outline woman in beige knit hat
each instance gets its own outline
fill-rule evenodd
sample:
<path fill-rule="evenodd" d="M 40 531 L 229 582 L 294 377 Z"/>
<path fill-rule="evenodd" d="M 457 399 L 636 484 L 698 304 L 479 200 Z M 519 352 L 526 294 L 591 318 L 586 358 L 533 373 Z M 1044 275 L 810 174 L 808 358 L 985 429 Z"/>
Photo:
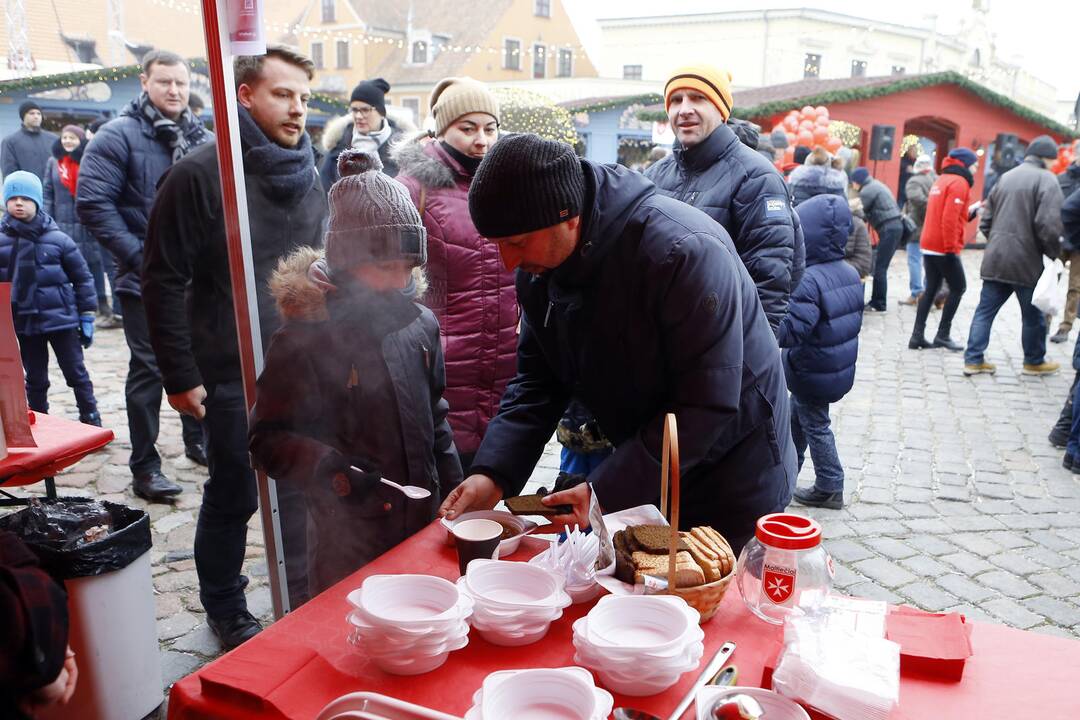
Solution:
<path fill-rule="evenodd" d="M 499 103 L 484 84 L 467 77 L 444 79 L 437 84 L 429 101 L 435 126 L 434 139 L 424 135 L 400 147 L 394 155 L 400 169 L 397 179 L 407 187 L 428 232 L 427 274 L 431 285 L 424 301 L 439 319 L 446 359 L 447 386 L 445 396 L 451 406 L 450 422 L 463 466 L 467 469 L 491 418 L 496 413 L 502 395 L 516 368 L 517 309 L 513 275 L 502 266 L 497 247 L 479 234 L 471 220 L 468 207 L 468 193 L 475 172 L 485 154 L 499 137 Z"/>

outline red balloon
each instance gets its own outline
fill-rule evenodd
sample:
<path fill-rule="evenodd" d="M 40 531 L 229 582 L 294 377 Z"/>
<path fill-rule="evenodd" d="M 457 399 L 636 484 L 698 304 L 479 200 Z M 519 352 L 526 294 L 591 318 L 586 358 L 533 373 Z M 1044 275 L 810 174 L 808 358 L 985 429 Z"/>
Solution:
<path fill-rule="evenodd" d="M 822 145 L 826 143 L 829 136 L 829 132 L 827 127 L 818 126 L 813 131 L 813 139 L 816 144 Z"/>
<path fill-rule="evenodd" d="M 797 144 L 806 147 L 812 147 L 814 141 L 814 137 L 812 132 L 808 130 L 800 130 L 797 137 Z"/>
<path fill-rule="evenodd" d="M 800 112 L 801 116 L 805 118 L 813 119 L 817 116 L 817 112 L 814 107 L 807 105 L 802 108 Z"/>
<path fill-rule="evenodd" d="M 842 141 L 838 138 L 834 136 L 827 138 L 826 144 L 826 148 L 832 153 L 836 153 L 843 145 Z"/>

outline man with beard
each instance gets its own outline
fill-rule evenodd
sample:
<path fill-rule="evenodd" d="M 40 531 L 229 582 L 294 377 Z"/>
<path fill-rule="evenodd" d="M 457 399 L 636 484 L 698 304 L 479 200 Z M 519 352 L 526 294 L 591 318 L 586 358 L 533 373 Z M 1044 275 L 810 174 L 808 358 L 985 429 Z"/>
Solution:
<path fill-rule="evenodd" d="M 4 138 L 0 150 L 0 164 L 4 177 L 22 169 L 29 172 L 44 180 L 46 166 L 54 144 L 58 138 L 54 133 L 42 130 L 43 116 L 39 105 L 30 99 L 19 105 L 19 114 L 22 125 L 17 131 Z"/>
<path fill-rule="evenodd" d="M 204 419 L 208 437 L 210 478 L 204 488 L 195 541 L 195 559 L 200 581 L 200 598 L 208 616 L 208 624 L 227 648 L 240 644 L 261 630 L 258 621 L 247 611 L 242 570 L 248 521 L 257 508 L 257 489 L 247 450 L 247 418 L 237 338 L 215 142 L 211 142 L 177 165 L 164 178 L 151 215 L 143 274 L 143 293 L 155 351 L 170 405 L 185 415 Z M 288 47 L 270 46 L 265 56 L 236 58 L 234 68 L 261 334 L 264 349 L 279 324 L 267 283 L 279 260 L 301 246 L 320 247 L 327 203 L 319 183 L 305 126 L 314 68 L 312 61 Z M 286 559 L 302 559 L 306 512 L 302 498 L 291 496 L 285 483 L 278 487 Z M 303 564 L 287 569 L 294 606 L 303 601 Z"/>
<path fill-rule="evenodd" d="M 185 61 L 173 52 L 155 50 L 144 56 L 141 80 L 143 92 L 113 120 L 103 125 L 87 148 L 80 167 L 75 209 L 83 225 L 117 263 L 114 293 L 120 300 L 123 327 L 130 354 L 125 391 L 126 407 L 132 451 L 129 460 L 135 495 L 150 502 L 168 502 L 183 490 L 161 472 L 161 458 L 155 447 L 159 431 L 162 379 L 149 339 L 147 320 L 141 297 L 140 277 L 147 224 L 159 179 L 172 164 L 213 137 L 187 109 L 191 75 Z M 194 418 L 181 416 L 186 457 L 205 466 L 206 458 L 202 428 Z"/>

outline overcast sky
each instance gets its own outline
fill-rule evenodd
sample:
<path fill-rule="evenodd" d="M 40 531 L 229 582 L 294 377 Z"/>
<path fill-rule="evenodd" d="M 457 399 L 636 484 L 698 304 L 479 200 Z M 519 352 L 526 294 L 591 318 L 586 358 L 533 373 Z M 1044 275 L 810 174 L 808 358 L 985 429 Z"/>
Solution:
<path fill-rule="evenodd" d="M 1072 0 L 982 0 L 989 3 L 992 29 L 996 36 L 998 51 L 1005 59 L 1016 61 L 1033 74 L 1057 86 L 1059 99 L 1075 99 L 1080 91 L 1080 60 L 1073 44 L 1080 29 L 1080 2 Z M 796 2 L 753 2 L 704 0 L 563 0 L 589 51 L 596 53 L 599 45 L 595 18 L 772 8 L 790 8 L 803 6 Z M 932 13 L 939 14 L 939 32 L 950 33 L 957 29 L 959 20 L 971 5 L 970 0 L 906 0 L 885 4 L 872 3 L 865 0 L 817 0 L 804 6 L 917 27 L 926 25 L 925 15 Z"/>

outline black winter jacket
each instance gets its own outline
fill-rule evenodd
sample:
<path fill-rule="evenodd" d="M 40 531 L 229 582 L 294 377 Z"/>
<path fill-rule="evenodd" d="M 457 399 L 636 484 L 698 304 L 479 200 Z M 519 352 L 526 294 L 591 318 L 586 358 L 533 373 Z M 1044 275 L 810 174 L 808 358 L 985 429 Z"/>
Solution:
<path fill-rule="evenodd" d="M 492 475 L 510 496 L 521 491 L 572 396 L 583 401 L 617 450 L 589 478 L 603 508 L 610 511 L 658 501 L 662 426 L 665 412 L 677 414 L 681 439 L 682 481 L 681 523 L 685 526 L 711 524 L 738 547 L 750 536 L 758 516 L 785 508 L 791 494 L 796 473 L 787 390 L 777 343 L 761 310 L 756 289 L 725 230 L 702 212 L 660 194 L 644 177 L 620 167 L 582 161 L 587 186 L 579 248 L 554 271 L 537 276 L 518 271 L 517 292 L 522 314 L 517 376 L 512 380 L 474 460 L 472 470 Z"/>
<path fill-rule="evenodd" d="M 172 151 L 156 138 L 151 121 L 140 112 L 137 97 L 117 118 L 105 124 L 88 144 L 80 168 L 76 207 L 80 219 L 87 230 L 101 245 L 111 252 L 117 263 L 116 294 L 139 297 L 144 240 L 158 181 L 172 164 Z M 202 129 L 197 140 L 212 139 L 212 135 Z"/>
<path fill-rule="evenodd" d="M 310 249 L 290 256 L 275 279 L 275 293 L 286 321 L 273 338 L 258 385 L 257 399 L 251 414 L 250 447 L 255 463 L 273 477 L 303 489 L 313 523 L 309 523 L 310 588 L 319 592 L 431 523 L 442 498 L 461 482 L 462 472 L 447 417 L 448 405 L 444 398 L 445 374 L 438 322 L 430 310 L 399 296 L 389 302 L 347 280 L 328 294 L 309 279 L 308 269 L 320 254 Z M 333 492 L 332 477 L 353 463 L 393 481 L 430 489 L 433 495 L 425 500 L 405 500 L 399 492 L 378 482 L 364 491 L 355 488 L 346 501 Z"/>
<path fill-rule="evenodd" d="M 673 197 L 703 211 L 726 229 L 741 259 L 757 287 L 762 306 L 774 331 L 784 314 L 791 290 L 797 285 L 805 266 L 805 253 L 797 216 L 792 208 L 788 186 L 774 166 L 740 140 L 728 125 L 721 125 L 703 141 L 692 148 L 684 149 L 676 143 L 673 153 L 651 166 L 645 173 L 662 194 Z"/>
<path fill-rule="evenodd" d="M 167 393 L 183 392 L 201 384 L 239 380 L 241 375 L 215 140 L 192 152 L 169 170 L 163 179 L 150 218 L 142 277 L 142 289 L 152 342 Z M 280 321 L 267 284 L 279 261 L 300 246 L 321 247 L 327 203 L 312 166 L 310 187 L 306 194 L 289 205 L 271 198 L 267 179 L 251 173 L 246 174 L 248 213 L 261 334 L 264 352 Z"/>

